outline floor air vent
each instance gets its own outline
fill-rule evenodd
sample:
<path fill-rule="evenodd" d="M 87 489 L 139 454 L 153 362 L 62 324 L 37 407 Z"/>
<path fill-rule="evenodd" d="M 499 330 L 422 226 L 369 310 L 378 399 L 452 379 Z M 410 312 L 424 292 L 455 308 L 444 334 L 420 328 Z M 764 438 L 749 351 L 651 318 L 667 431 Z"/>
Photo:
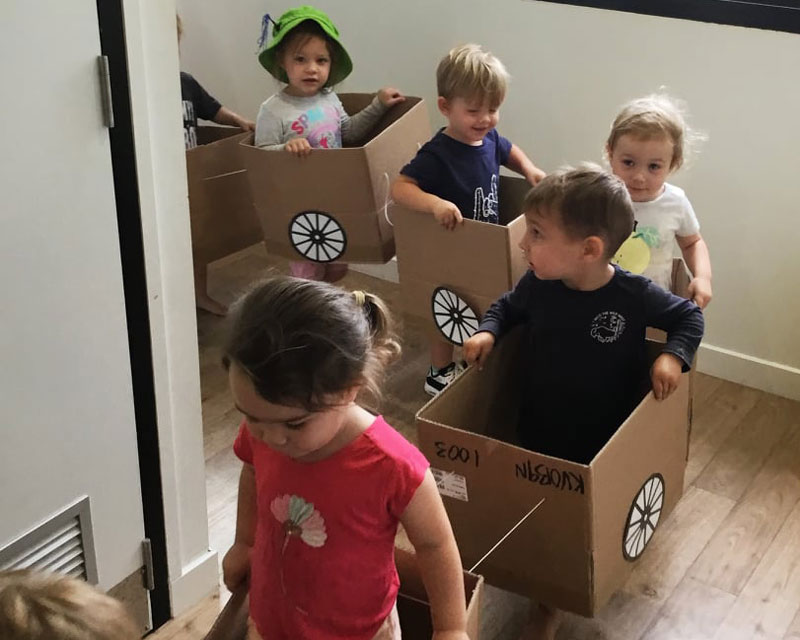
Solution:
<path fill-rule="evenodd" d="M 84 497 L 0 550 L 0 570 L 29 569 L 50 572 L 55 572 L 83 579 L 92 584 L 97 584 L 97 573 L 88 496 Z"/>

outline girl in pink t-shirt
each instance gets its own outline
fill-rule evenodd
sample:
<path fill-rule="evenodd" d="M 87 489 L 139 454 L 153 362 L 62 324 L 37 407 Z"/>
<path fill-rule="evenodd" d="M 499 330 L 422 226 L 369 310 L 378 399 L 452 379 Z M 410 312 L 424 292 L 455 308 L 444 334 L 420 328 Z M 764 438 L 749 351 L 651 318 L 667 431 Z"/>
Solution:
<path fill-rule="evenodd" d="M 393 559 L 395 534 L 401 521 L 416 551 L 431 605 L 436 640 L 467 640 L 462 568 L 452 530 L 424 456 L 379 416 L 374 416 L 355 402 L 362 389 L 375 393 L 382 368 L 399 354 L 386 307 L 378 297 L 362 292 L 350 293 L 329 284 L 279 276 L 257 286 L 237 306 L 223 357 L 236 406 L 244 417 L 233 450 L 244 463 L 240 478 L 236 539 L 223 561 L 224 583 L 232 590 L 250 575 L 250 640 L 364 640 L 401 638 L 395 605 L 399 582 Z"/>

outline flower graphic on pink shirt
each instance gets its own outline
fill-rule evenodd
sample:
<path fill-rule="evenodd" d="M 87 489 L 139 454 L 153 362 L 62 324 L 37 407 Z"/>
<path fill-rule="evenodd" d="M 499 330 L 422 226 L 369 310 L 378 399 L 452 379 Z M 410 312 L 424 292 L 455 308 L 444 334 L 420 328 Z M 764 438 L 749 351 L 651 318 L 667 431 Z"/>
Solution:
<path fill-rule="evenodd" d="M 298 496 L 285 494 L 277 497 L 271 503 L 270 508 L 273 515 L 283 526 L 285 534 L 283 549 L 285 550 L 291 537 L 298 537 L 309 546 L 318 548 L 323 546 L 327 538 L 324 519 L 314 506 Z"/>

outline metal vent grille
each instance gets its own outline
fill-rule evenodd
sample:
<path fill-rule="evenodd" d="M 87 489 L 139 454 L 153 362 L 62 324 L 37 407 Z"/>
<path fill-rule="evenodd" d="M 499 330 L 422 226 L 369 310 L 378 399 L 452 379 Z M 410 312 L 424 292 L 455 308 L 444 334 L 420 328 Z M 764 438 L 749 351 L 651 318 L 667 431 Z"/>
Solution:
<path fill-rule="evenodd" d="M 54 572 L 83 579 L 93 584 L 97 584 L 97 574 L 88 497 L 84 497 L 0 550 L 0 570 L 29 569 L 48 572 Z"/>

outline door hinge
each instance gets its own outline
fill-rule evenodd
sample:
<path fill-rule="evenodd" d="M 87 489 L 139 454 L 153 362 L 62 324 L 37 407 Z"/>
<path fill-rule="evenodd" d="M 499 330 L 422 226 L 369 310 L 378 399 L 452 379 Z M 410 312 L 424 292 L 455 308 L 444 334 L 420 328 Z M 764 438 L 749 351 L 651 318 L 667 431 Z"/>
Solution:
<path fill-rule="evenodd" d="M 114 120 L 109 62 L 107 56 L 103 55 L 98 56 L 98 67 L 104 124 L 109 129 L 114 127 Z"/>
<path fill-rule="evenodd" d="M 150 591 L 155 589 L 154 569 L 153 564 L 152 546 L 149 538 L 145 538 L 142 543 L 142 556 L 144 565 L 142 569 L 144 588 Z"/>

